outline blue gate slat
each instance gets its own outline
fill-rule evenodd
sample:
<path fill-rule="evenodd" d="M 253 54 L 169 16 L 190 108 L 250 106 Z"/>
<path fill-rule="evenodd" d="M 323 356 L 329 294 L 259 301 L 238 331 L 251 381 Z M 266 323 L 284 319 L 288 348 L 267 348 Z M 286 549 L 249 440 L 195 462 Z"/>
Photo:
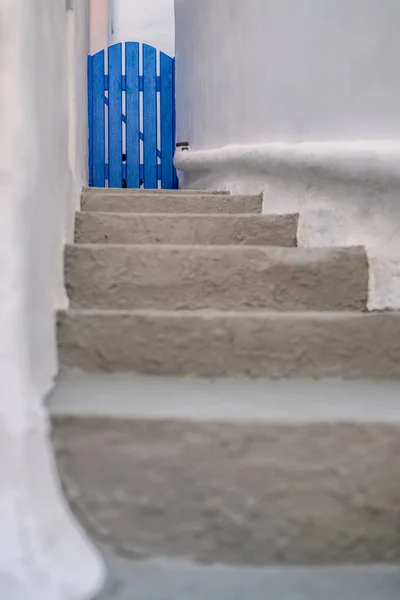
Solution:
<path fill-rule="evenodd" d="M 92 56 L 88 56 L 87 65 L 88 98 L 88 151 L 89 155 L 88 174 L 88 180 L 89 186 L 93 186 L 93 119 L 93 67 L 92 63 L 93 61 Z"/>
<path fill-rule="evenodd" d="M 140 188 L 140 114 L 139 91 L 139 43 L 131 42 L 127 42 L 125 46 L 126 95 L 126 167 L 127 171 L 126 175 L 127 185 L 128 188 Z"/>
<path fill-rule="evenodd" d="M 108 48 L 108 77 L 109 81 L 108 104 L 108 146 L 109 182 L 109 186 L 114 188 L 122 186 L 122 44 L 116 44 Z"/>
<path fill-rule="evenodd" d="M 173 143 L 173 59 L 161 52 L 160 55 L 160 75 L 161 79 L 160 92 L 161 145 L 161 186 L 164 190 L 173 188 L 174 181 L 173 166 L 173 156 L 174 152 Z"/>
<path fill-rule="evenodd" d="M 173 58 L 173 129 L 173 151 L 175 154 L 176 144 L 176 81 L 175 77 L 176 73 L 176 60 L 177 59 Z M 178 189 L 179 185 L 177 171 L 173 165 L 173 184 L 172 189 Z"/>
<path fill-rule="evenodd" d="M 92 147 L 93 155 L 92 160 L 93 186 L 98 187 L 105 187 L 105 116 L 104 93 L 104 51 L 101 51 L 92 57 Z"/>
<path fill-rule="evenodd" d="M 143 144 L 144 170 L 144 187 L 147 189 L 154 189 L 158 187 L 157 174 L 157 96 L 156 73 L 156 49 L 144 43 L 143 48 L 143 132 L 144 139 Z"/>

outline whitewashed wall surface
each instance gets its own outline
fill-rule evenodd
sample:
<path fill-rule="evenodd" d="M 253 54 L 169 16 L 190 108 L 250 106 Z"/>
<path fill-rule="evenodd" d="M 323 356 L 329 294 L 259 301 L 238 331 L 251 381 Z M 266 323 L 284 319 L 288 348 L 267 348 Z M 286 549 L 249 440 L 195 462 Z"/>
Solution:
<path fill-rule="evenodd" d="M 113 30 L 112 39 L 113 43 L 129 41 L 136 41 L 149 44 L 157 48 L 170 56 L 174 56 L 175 48 L 174 0 L 112 0 L 114 7 Z"/>
<path fill-rule="evenodd" d="M 79 202 L 79 191 L 86 178 L 86 57 L 89 47 L 89 22 L 88 1 L 74 0 L 72 13 L 66 12 L 66 0 L 2 0 L 0 7 L 1 36 L 0 71 L 3 84 L 0 99 L 0 440 L 1 447 L 0 474 L 0 598 L 10 600 L 85 600 L 92 597 L 103 581 L 102 564 L 71 515 L 64 499 L 53 462 L 43 398 L 52 385 L 57 371 L 55 325 L 55 310 L 65 302 L 63 283 L 63 245 L 72 236 L 73 214 Z"/>
<path fill-rule="evenodd" d="M 300 217 L 299 244 L 308 246 L 323 245 L 361 244 L 367 247 L 370 259 L 370 308 L 400 307 L 400 40 L 398 33 L 400 3 L 395 0 L 349 0 L 341 2 L 309 0 L 175 0 L 176 17 L 177 95 L 177 138 L 190 143 L 190 152 L 176 155 L 176 164 L 181 171 L 180 180 L 183 187 L 220 188 L 243 192 L 265 192 L 265 212 L 299 211 Z"/>

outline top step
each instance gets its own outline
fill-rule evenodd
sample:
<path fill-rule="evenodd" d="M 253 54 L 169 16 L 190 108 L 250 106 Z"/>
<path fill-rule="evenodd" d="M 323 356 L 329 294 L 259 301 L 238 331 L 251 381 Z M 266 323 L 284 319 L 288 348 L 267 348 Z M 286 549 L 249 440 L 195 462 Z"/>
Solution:
<path fill-rule="evenodd" d="M 193 190 L 184 190 L 180 189 L 168 190 L 163 189 L 123 188 L 112 188 L 90 187 L 83 187 L 82 192 L 85 195 L 102 194 L 111 195 L 109 194 L 119 193 L 131 195 L 144 194 L 157 195 L 161 194 L 174 195 L 188 194 L 216 195 L 230 195 L 230 191 L 217 191 Z"/>
<path fill-rule="evenodd" d="M 83 190 L 81 207 L 83 211 L 98 212 L 146 213 L 205 214 L 236 214 L 261 213 L 263 199 L 262 195 L 258 196 L 252 196 L 246 195 L 234 196 L 224 193 L 218 193 L 191 191 L 114 189 L 110 188 L 87 188 Z"/>

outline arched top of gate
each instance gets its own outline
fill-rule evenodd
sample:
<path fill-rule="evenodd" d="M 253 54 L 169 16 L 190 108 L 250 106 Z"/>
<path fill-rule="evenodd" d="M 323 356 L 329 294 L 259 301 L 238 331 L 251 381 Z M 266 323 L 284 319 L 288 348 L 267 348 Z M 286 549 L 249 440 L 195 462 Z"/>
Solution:
<path fill-rule="evenodd" d="M 142 42 L 132 41 L 128 41 L 126 42 L 122 42 L 115 44 L 111 45 L 104 49 L 91 56 L 94 60 L 97 57 L 102 57 L 111 50 L 117 52 L 120 48 L 121 54 L 123 47 L 131 47 L 135 47 L 145 49 L 145 48 L 149 51 L 154 51 L 167 58 L 173 60 L 174 58 L 158 49 L 157 47 Z"/>

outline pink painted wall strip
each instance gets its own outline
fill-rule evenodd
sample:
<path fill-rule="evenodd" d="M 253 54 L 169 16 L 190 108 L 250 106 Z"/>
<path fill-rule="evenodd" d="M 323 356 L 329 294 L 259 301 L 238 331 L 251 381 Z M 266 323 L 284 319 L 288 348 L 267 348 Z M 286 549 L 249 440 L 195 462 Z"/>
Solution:
<path fill-rule="evenodd" d="M 93 54 L 105 48 L 109 45 L 110 25 L 110 17 L 109 0 L 90 0 L 90 53 Z"/>

